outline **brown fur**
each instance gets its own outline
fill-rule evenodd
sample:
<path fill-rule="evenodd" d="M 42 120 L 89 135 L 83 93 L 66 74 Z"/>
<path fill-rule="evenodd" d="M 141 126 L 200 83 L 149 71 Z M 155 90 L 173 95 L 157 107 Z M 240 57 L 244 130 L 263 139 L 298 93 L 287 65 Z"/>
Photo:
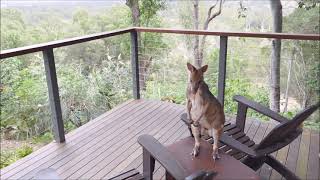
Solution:
<path fill-rule="evenodd" d="M 219 158 L 218 151 L 218 144 L 220 137 L 223 132 L 223 129 L 225 121 L 225 117 L 223 109 L 219 102 L 209 90 L 208 85 L 204 81 L 203 77 L 203 73 L 206 72 L 208 66 L 206 65 L 198 69 L 189 63 L 187 63 L 189 74 L 187 92 L 187 111 L 188 117 L 193 122 L 191 126 L 192 132 L 195 138 L 195 145 L 192 153 L 194 156 L 198 156 L 200 145 L 200 134 L 209 134 L 207 130 L 211 130 L 211 134 L 214 139 L 213 150 L 213 159 Z"/>

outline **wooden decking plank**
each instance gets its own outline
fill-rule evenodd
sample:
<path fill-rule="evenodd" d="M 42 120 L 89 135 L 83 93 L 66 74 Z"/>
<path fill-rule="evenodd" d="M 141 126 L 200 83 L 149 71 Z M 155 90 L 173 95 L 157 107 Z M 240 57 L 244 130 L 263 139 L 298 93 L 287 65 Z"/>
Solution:
<path fill-rule="evenodd" d="M 120 133 L 116 131 L 112 136 L 111 134 L 110 140 L 104 140 L 98 144 L 101 146 L 96 150 L 92 148 L 93 153 L 90 153 L 88 157 L 78 156 L 79 157 L 76 165 L 71 164 L 69 163 L 68 165 L 58 169 L 59 174 L 61 171 L 61 176 L 65 178 L 76 179 L 80 178 L 82 174 L 83 174 L 91 170 L 89 167 L 93 167 L 90 165 L 98 163 L 96 162 L 101 160 L 103 155 L 109 156 L 105 151 L 112 153 L 115 149 L 121 145 L 123 141 L 127 141 L 127 137 L 128 138 L 134 137 L 133 134 L 128 134 L 130 130 L 134 132 L 136 131 L 143 130 L 147 124 L 142 124 L 149 118 L 157 114 L 157 111 L 167 107 L 162 102 L 160 106 L 156 104 L 158 103 L 154 103 L 149 106 L 146 106 L 142 111 L 137 113 L 137 115 L 130 115 L 130 119 L 129 123 L 126 123 L 124 127 L 120 127 L 125 130 Z M 140 124 L 142 127 L 138 128 Z M 96 160 L 94 159 L 99 158 Z"/>
<path fill-rule="evenodd" d="M 174 134 L 170 136 L 163 136 L 163 139 L 160 139 L 162 144 L 165 146 L 169 145 L 179 140 L 185 132 L 186 130 L 187 129 L 183 126 L 180 127 L 176 129 L 175 130 L 175 134 Z M 138 167 L 138 168 L 142 168 L 142 162 Z M 191 150 L 190 151 L 191 153 Z"/>
<path fill-rule="evenodd" d="M 307 175 L 307 179 L 320 179 L 319 166 L 319 160 L 320 156 L 319 151 L 319 140 L 320 142 L 319 136 L 319 132 L 311 131 L 310 145 L 309 150 L 308 166 Z"/>
<path fill-rule="evenodd" d="M 259 144 L 263 138 L 267 129 L 268 125 L 268 123 L 262 122 L 260 122 L 260 126 L 256 134 L 252 140 L 256 143 L 254 144 Z"/>
<path fill-rule="evenodd" d="M 244 131 L 246 133 L 247 133 L 251 126 L 253 122 L 253 120 L 249 119 L 247 119 L 245 124 Z"/>
<path fill-rule="evenodd" d="M 276 159 L 283 164 L 285 164 L 285 160 L 286 161 L 289 148 L 289 145 L 288 145 L 284 147 L 279 150 L 276 156 Z M 270 179 L 281 179 L 282 177 L 282 175 L 275 170 L 273 170 L 271 175 Z"/>
<path fill-rule="evenodd" d="M 98 173 L 91 177 L 95 179 L 100 178 L 102 175 L 105 179 L 105 177 L 112 177 L 112 173 L 119 173 L 126 166 L 124 165 L 123 165 L 121 169 L 115 170 L 114 166 L 115 167 L 117 167 L 120 163 L 129 164 L 129 162 L 126 162 L 128 157 L 129 157 L 138 150 L 140 150 L 139 152 L 141 153 L 141 146 L 135 141 L 133 146 L 128 146 L 131 147 L 126 150 L 126 151 L 130 151 L 131 149 L 131 153 L 126 154 L 124 153 L 120 155 L 122 156 L 117 157 L 112 163 L 105 167 Z M 180 127 L 184 124 L 180 124 L 176 121 L 175 123 L 173 119 L 178 119 L 180 114 L 182 113 L 182 110 L 177 109 L 174 113 L 172 117 L 167 117 L 163 116 L 162 118 L 167 119 L 171 119 L 172 123 L 171 122 L 165 123 L 159 125 L 155 128 L 149 129 L 146 133 L 151 135 L 155 137 L 156 138 L 164 136 L 162 132 L 166 131 L 168 134 L 173 135 L 176 131 L 176 127 L 180 126 Z M 150 119 L 150 121 L 155 121 L 155 119 Z M 131 158 L 131 162 L 133 159 L 135 158 Z"/>
<path fill-rule="evenodd" d="M 132 168 L 137 168 L 141 163 L 142 165 L 142 155 L 139 156 L 127 166 L 124 170 L 125 171 L 126 171 Z M 186 129 L 187 129 L 186 125 L 185 128 Z M 183 108 L 182 105 L 181 108 Z M 188 133 L 188 131 L 185 132 Z M 160 141 L 162 144 L 161 140 Z"/>
<path fill-rule="evenodd" d="M 157 101 L 141 100 L 135 100 L 122 104 L 66 135 L 67 142 L 63 144 L 51 143 L 47 145 L 23 159 L 5 168 L 0 171 L 1 179 L 14 178 L 32 178 L 34 173 L 41 169 L 49 167 L 56 169 L 60 173 L 72 174 L 67 178 L 108 178 L 118 174 L 129 168 L 136 168 L 142 172 L 142 148 L 138 145 L 136 141 L 139 134 L 146 133 L 150 134 L 157 138 L 162 144 L 166 145 L 189 135 L 187 128 L 179 119 L 179 115 L 185 110 L 184 106 Z M 319 170 L 319 132 L 312 132 L 304 130 L 302 138 L 301 135 L 288 146 L 272 154 L 294 172 L 302 179 L 320 179 Z M 244 131 L 257 143 L 268 134 L 275 124 L 271 122 L 258 124 L 256 120 L 247 119 Z M 253 141 L 246 140 L 245 134 L 240 132 L 232 124 L 228 125 L 229 122 L 234 123 L 235 119 L 228 116 L 226 126 L 229 130 L 228 134 L 236 139 L 241 140 L 252 146 Z M 257 171 L 263 179 L 282 178 L 272 170 L 268 165 L 264 164 L 261 169 Z M 154 179 L 164 179 L 165 170 L 157 162 L 154 174 Z M 233 150 L 228 150 L 228 153 L 236 157 L 242 154 Z M 174 109 L 182 110 L 180 112 L 174 111 Z M 81 171 L 78 175 L 72 176 L 77 173 Z M 97 172 L 91 174 L 86 172 Z"/>
<path fill-rule="evenodd" d="M 92 133 L 90 137 L 80 142 L 75 146 L 73 146 L 70 148 L 65 148 L 65 150 L 57 155 L 56 157 L 51 158 L 43 164 L 37 168 L 31 171 L 26 175 L 23 177 L 26 178 L 32 176 L 43 167 L 51 167 L 57 170 L 58 174 L 60 172 L 58 168 L 65 165 L 71 161 L 71 160 L 75 161 L 78 157 L 80 154 L 84 154 L 84 152 L 88 151 L 100 146 L 102 140 L 106 141 L 107 139 L 111 139 L 114 135 L 109 137 L 110 133 L 112 135 L 115 131 L 122 132 L 119 130 L 121 130 L 125 131 L 125 127 L 129 125 L 125 123 L 127 122 L 131 123 L 130 118 L 137 115 L 143 110 L 145 106 L 148 106 L 148 104 L 152 104 L 151 100 L 150 102 L 144 103 L 141 106 L 137 105 L 138 108 L 132 107 L 126 110 L 132 113 L 131 116 L 121 114 L 117 116 L 114 116 L 114 118 L 120 118 L 124 120 L 119 123 L 120 122 L 113 122 L 109 124 L 105 124 L 104 126 L 100 127 L 100 130 L 97 129 L 96 133 Z M 122 126 L 123 123 L 126 126 Z M 106 132 L 105 129 L 109 129 Z"/>
<path fill-rule="evenodd" d="M 146 128 L 139 127 L 143 130 L 137 130 L 132 132 L 133 138 L 127 138 L 130 140 L 121 145 L 123 146 L 128 146 L 127 151 L 134 151 L 132 150 L 137 149 L 141 146 L 137 143 L 137 138 L 140 134 L 145 133 L 149 133 L 149 130 L 156 129 L 156 131 L 160 131 L 161 127 L 157 127 L 159 122 L 161 122 L 160 118 L 167 118 L 171 119 L 175 116 L 179 116 L 176 114 L 176 110 L 171 107 L 170 107 L 169 111 L 170 110 L 174 109 L 172 113 L 164 112 L 156 112 L 157 114 L 148 118 L 144 118 L 147 119 L 147 122 L 142 122 L 145 123 L 141 125 L 146 126 Z M 88 178 L 99 179 L 106 175 L 106 173 L 108 173 L 113 169 L 110 169 L 109 164 L 112 163 L 118 164 L 119 163 L 117 159 L 115 158 L 114 158 L 110 160 L 105 158 L 106 154 L 101 154 L 104 156 L 100 157 L 104 160 L 99 162 L 101 163 L 96 163 L 95 168 L 90 170 L 82 175 L 81 178 L 87 179 Z M 121 151 L 117 150 L 112 156 L 112 157 L 123 156 L 128 156 L 131 154 L 121 154 Z M 166 116 L 170 114 L 172 114 L 172 116 Z M 70 178 L 74 178 L 73 174 Z M 183 112 L 181 110 L 179 114 Z M 120 147 L 119 149 L 124 149 Z"/>
<path fill-rule="evenodd" d="M 188 132 L 187 128 L 183 125 L 180 129 L 182 129 L 183 133 L 182 133 L 183 135 L 179 137 L 178 134 L 175 134 L 166 141 L 164 140 L 167 140 L 163 138 L 159 139 L 159 142 L 165 145 L 169 144 L 180 139 L 184 137 L 187 137 L 188 136 Z M 128 168 L 130 169 L 132 167 L 136 168 L 140 171 L 142 172 L 142 152 L 138 157 L 127 166 L 124 170 L 125 172 Z"/>
<path fill-rule="evenodd" d="M 253 138 L 255 135 L 260 126 L 261 123 L 259 121 L 255 120 L 254 119 L 250 128 L 247 133 L 246 133 L 249 138 L 252 139 L 253 139 Z"/>
<path fill-rule="evenodd" d="M 310 130 L 306 129 L 304 129 L 302 135 L 302 139 L 301 139 L 299 152 L 298 159 L 298 163 L 296 169 L 296 174 L 299 178 L 304 179 L 306 179 L 307 175 L 307 169 L 309 153 L 310 139 Z"/>
<path fill-rule="evenodd" d="M 263 127 L 265 128 L 263 133 L 262 136 L 258 137 L 260 138 L 255 139 L 256 145 L 258 145 L 266 136 L 269 132 L 268 131 L 268 130 L 270 123 L 265 122 L 261 122 L 264 123 L 265 126 Z M 259 173 L 260 175 L 261 168 L 260 168 L 256 171 L 258 175 Z"/>
<path fill-rule="evenodd" d="M 57 158 L 60 153 L 67 153 L 69 150 L 75 148 L 73 147 L 78 147 L 84 143 L 91 138 L 92 138 L 92 133 L 96 133 L 99 132 L 97 127 L 97 130 L 90 133 L 83 133 L 84 137 L 80 139 L 77 141 L 70 141 L 69 143 L 68 138 L 66 141 L 68 142 L 60 144 L 55 144 L 58 146 L 62 146 L 58 149 L 57 149 L 51 153 L 48 150 L 48 154 L 44 154 L 44 153 L 37 157 L 37 159 L 33 159 L 32 163 L 25 164 L 20 166 L 20 170 L 15 169 L 19 172 L 15 172 L 14 176 L 11 177 L 12 174 L 6 174 L 1 177 L 5 178 L 9 178 L 9 177 L 14 179 L 16 178 L 20 178 L 25 175 L 37 168 L 41 169 L 48 166 L 43 165 L 43 163 L 48 163 L 49 160 L 58 160 Z M 114 113 L 113 116 L 117 116 L 117 113 Z M 112 120 L 111 123 L 117 123 Z M 142 107 L 144 105 L 143 101 L 142 103 Z M 106 125 L 110 121 L 105 121 L 107 122 Z M 138 109 L 141 106 L 137 106 Z M 100 132 L 102 132 L 101 130 L 100 128 Z"/>
<path fill-rule="evenodd" d="M 182 128 L 180 128 L 177 132 L 178 135 L 173 138 L 169 138 L 165 141 L 164 145 L 169 145 L 183 138 L 188 137 L 186 134 L 187 131 L 186 130 L 183 126 Z M 158 165 L 156 169 L 155 167 L 154 175 L 154 179 L 161 179 L 161 177 L 165 174 L 165 170 L 162 166 L 157 163 Z M 143 168 L 142 167 L 142 164 L 140 164 L 138 168 L 139 169 Z"/>
<path fill-rule="evenodd" d="M 300 145 L 301 135 L 295 139 L 289 146 L 289 149 L 287 159 L 285 165 L 291 172 L 295 173 L 297 162 L 299 151 Z M 284 179 L 286 178 L 282 177 L 283 180 L 286 180 Z"/>
<path fill-rule="evenodd" d="M 135 159 L 140 155 L 142 154 L 142 149 L 140 146 L 138 149 L 123 161 L 116 166 L 114 168 L 107 176 L 111 176 L 114 174 L 120 173 L 124 169 Z M 158 126 L 164 129 L 160 130 L 162 131 L 156 132 L 156 129 L 152 129 L 148 134 L 152 134 L 155 138 L 156 136 L 161 138 L 169 126 L 170 127 L 174 127 L 178 122 L 173 119 L 167 118 L 165 118 L 165 120 L 161 122 L 162 123 Z M 176 113 L 178 117 L 180 112 L 178 109 Z M 176 116 L 175 118 L 177 118 Z M 166 127 L 163 127 L 164 126 Z M 159 135 L 161 136 L 158 136 Z"/>
<path fill-rule="evenodd" d="M 264 163 L 260 169 L 260 175 L 259 173 L 260 177 L 262 177 L 264 179 L 270 179 L 271 174 L 272 172 L 272 168 L 268 165 L 265 162 L 265 165 Z M 277 125 L 271 122 L 268 123 L 270 123 L 266 131 L 265 136 L 269 134 L 269 132 Z M 277 152 L 271 154 L 275 157 L 277 153 Z"/>
<path fill-rule="evenodd" d="M 137 168 L 141 173 L 143 171 L 142 166 L 142 152 L 138 157 L 127 166 L 124 171 L 126 171 L 127 168 L 133 167 Z M 188 136 L 188 134 L 187 130 L 182 130 L 185 131 L 182 136 L 176 138 L 176 136 L 175 136 L 172 138 L 169 139 L 176 141 L 182 138 L 184 138 Z M 159 164 L 156 163 L 156 167 L 154 173 L 156 173 L 157 169 L 158 168 L 160 167 Z M 164 142 L 162 141 L 159 142 L 164 144 Z M 181 128 L 184 129 L 184 128 L 185 127 Z"/>
<path fill-rule="evenodd" d="M 33 158 L 37 158 L 38 159 L 40 155 L 45 154 L 49 154 L 47 153 L 53 152 L 59 148 L 63 147 L 63 145 L 58 144 L 54 142 L 52 142 L 27 156 L 17 161 L 13 164 L 2 169 L 1 170 L 1 176 L 5 175 L 11 171 L 14 170 L 14 171 L 18 171 L 17 167 L 23 169 L 22 165 L 29 164 L 30 161 L 34 162 Z M 84 127 L 90 126 L 88 125 L 91 124 L 96 121 L 101 120 L 101 118 L 110 115 L 114 114 L 119 111 L 123 110 L 128 104 L 132 104 L 137 103 L 139 102 L 137 101 L 130 100 L 123 103 L 104 113 L 95 119 L 89 122 L 73 131 L 69 132 L 71 133 L 66 134 L 66 140 L 69 141 L 73 138 L 75 132 L 82 130 L 82 133 L 84 133 L 83 129 L 87 131 L 91 130 L 89 129 Z M 72 134 L 73 136 L 72 136 L 68 134 Z"/>
<path fill-rule="evenodd" d="M 255 135 L 252 139 L 252 140 L 255 144 L 259 144 L 263 138 L 267 129 L 268 125 L 269 124 L 262 121 L 260 121 L 260 128 L 259 126 L 258 130 Z M 232 152 L 231 154 L 235 154 L 239 153 L 239 151 L 235 151 L 234 153 Z M 256 172 L 259 173 L 260 169 Z"/>
<path fill-rule="evenodd" d="M 188 131 L 184 124 L 181 124 L 179 121 L 176 125 L 178 126 L 172 129 L 171 130 L 175 132 L 172 136 L 171 133 L 166 133 L 161 137 L 156 137 L 159 141 L 161 143 L 165 146 L 170 144 L 178 140 L 184 132 Z M 140 170 L 141 168 L 142 170 L 142 161 L 139 161 L 139 162 L 136 167 Z M 140 156 L 142 157 L 142 153 Z"/>
<path fill-rule="evenodd" d="M 186 126 L 178 120 L 179 114 L 176 120 L 174 125 L 168 124 L 160 131 L 153 136 L 157 139 L 158 139 L 158 141 L 164 145 L 165 145 L 166 142 L 163 141 L 167 138 L 164 137 L 171 137 L 172 139 L 176 139 L 175 138 L 179 132 L 179 130 L 183 129 L 183 131 L 188 131 Z M 140 171 L 142 170 L 142 166 L 140 169 L 139 164 L 143 163 L 142 162 L 142 149 L 139 154 L 137 154 L 135 159 L 129 163 L 126 164 L 126 167 L 134 162 L 135 166 L 134 167 L 138 169 Z M 125 166 L 124 169 L 126 168 Z M 110 173 L 112 173 L 111 171 Z"/>

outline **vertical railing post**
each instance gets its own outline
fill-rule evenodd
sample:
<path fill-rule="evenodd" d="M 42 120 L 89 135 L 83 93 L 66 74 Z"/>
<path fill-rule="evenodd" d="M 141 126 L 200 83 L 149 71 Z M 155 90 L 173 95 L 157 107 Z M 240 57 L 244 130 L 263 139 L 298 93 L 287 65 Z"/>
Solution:
<path fill-rule="evenodd" d="M 51 111 L 51 117 L 53 124 L 53 129 L 54 135 L 56 142 L 60 142 L 60 143 L 65 141 L 65 137 L 64 126 L 62 118 L 62 114 L 60 102 L 58 85 L 57 80 L 55 64 L 53 50 L 52 48 L 44 50 L 43 51 L 44 63 L 46 75 L 47 85 L 48 89 L 49 99 Z"/>
<path fill-rule="evenodd" d="M 220 44 L 219 61 L 219 65 L 218 90 L 218 99 L 222 106 L 224 107 L 225 86 L 226 72 L 226 68 L 227 50 L 227 45 L 228 37 L 226 36 L 220 36 Z"/>
<path fill-rule="evenodd" d="M 134 31 L 131 31 L 131 61 L 132 71 L 133 89 L 133 95 L 134 99 L 140 99 L 140 93 L 139 76 L 139 69 L 138 52 L 138 35 L 136 30 L 132 30 Z"/>

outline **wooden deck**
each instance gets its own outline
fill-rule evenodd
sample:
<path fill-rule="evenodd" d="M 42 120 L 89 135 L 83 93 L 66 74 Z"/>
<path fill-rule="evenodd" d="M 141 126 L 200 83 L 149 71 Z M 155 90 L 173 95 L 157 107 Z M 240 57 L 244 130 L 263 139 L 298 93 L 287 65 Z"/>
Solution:
<path fill-rule="evenodd" d="M 184 110 L 183 106 L 170 103 L 150 100 L 133 100 L 124 103 L 66 135 L 66 143 L 61 144 L 53 142 L 26 157 L 7 167 L 1 170 L 1 179 L 32 179 L 35 173 L 44 168 L 50 167 L 56 170 L 60 176 L 65 179 L 93 179 L 110 178 L 124 171 L 136 168 L 142 173 L 142 150 L 137 141 L 137 137 L 142 134 L 151 134 L 162 143 L 166 145 L 170 144 L 189 135 L 186 126 L 180 121 L 179 116 Z M 320 179 L 319 172 L 319 133 L 308 130 L 304 130 L 303 135 L 287 146 L 273 155 L 287 165 L 286 166 L 297 174 L 301 179 Z M 266 123 L 255 120 L 248 120 L 244 131 L 257 143 L 276 125 L 272 123 Z M 281 179 L 281 176 L 265 164 L 258 172 L 263 179 Z M 157 163 L 154 180 L 163 178 L 164 170 Z"/>

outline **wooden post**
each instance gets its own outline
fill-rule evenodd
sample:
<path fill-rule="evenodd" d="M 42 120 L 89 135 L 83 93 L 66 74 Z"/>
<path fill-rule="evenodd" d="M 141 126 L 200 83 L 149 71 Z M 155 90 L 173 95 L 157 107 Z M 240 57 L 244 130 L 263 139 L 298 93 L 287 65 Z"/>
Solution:
<path fill-rule="evenodd" d="M 140 99 L 140 93 L 139 76 L 139 69 L 138 52 L 138 35 L 136 30 L 132 30 L 134 31 L 131 31 L 131 58 L 132 72 L 133 90 L 133 95 L 134 99 Z"/>
<path fill-rule="evenodd" d="M 244 132 L 245 125 L 246 119 L 246 117 L 248 106 L 242 103 L 238 102 L 237 114 L 236 119 L 236 126 L 241 129 L 242 132 Z"/>
<path fill-rule="evenodd" d="M 219 69 L 218 86 L 218 99 L 222 106 L 223 108 L 224 106 L 224 102 L 225 88 L 226 70 L 227 49 L 227 43 L 228 37 L 226 36 L 220 36 L 220 44 L 219 61 Z"/>
<path fill-rule="evenodd" d="M 60 102 L 58 85 L 57 81 L 55 65 L 53 50 L 52 48 L 44 50 L 43 51 L 44 63 L 46 75 L 48 89 L 49 99 L 51 110 L 51 117 L 53 124 L 53 129 L 54 135 L 56 142 L 60 142 L 61 143 L 65 141 L 65 135 L 63 122 L 62 118 L 62 114 Z"/>

